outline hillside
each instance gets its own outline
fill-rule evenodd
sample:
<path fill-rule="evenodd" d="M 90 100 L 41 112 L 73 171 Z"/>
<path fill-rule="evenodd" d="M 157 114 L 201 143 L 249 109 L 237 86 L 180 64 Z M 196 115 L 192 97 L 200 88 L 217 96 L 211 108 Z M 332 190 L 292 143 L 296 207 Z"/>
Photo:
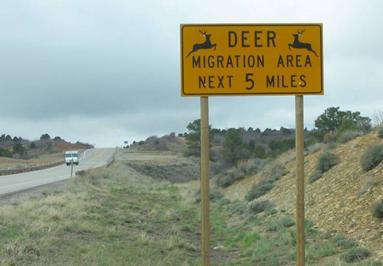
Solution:
<path fill-rule="evenodd" d="M 184 157 L 180 152 L 183 148 L 182 138 L 168 135 L 160 138 L 151 137 L 146 141 L 118 151 L 115 161 L 109 166 L 89 171 L 76 173 L 77 177 L 58 187 L 42 189 L 41 195 L 37 191 L 24 197 L 35 197 L 20 204 L 5 204 L 0 210 L 4 221 L 0 225 L 1 236 L 0 264 L 79 264 L 85 262 L 94 265 L 118 265 L 128 261 L 131 265 L 199 265 L 200 226 L 199 161 L 197 157 Z M 265 266 L 284 265 L 295 265 L 295 151 L 291 150 L 276 157 L 259 161 L 252 158 L 228 169 L 211 172 L 210 207 L 212 265 L 261 265 Z M 369 145 L 383 144 L 383 139 L 377 137 L 375 131 L 342 144 L 333 142 L 329 144 L 317 143 L 306 149 L 305 166 L 306 178 L 314 173 L 319 157 L 328 150 L 337 155 L 340 162 L 313 183 L 306 182 L 306 265 L 328 266 L 337 265 L 381 266 L 383 240 L 382 222 L 373 217 L 371 210 L 373 204 L 383 198 L 383 163 L 368 172 L 361 170 L 360 158 Z M 273 179 L 272 188 L 252 202 L 245 197 L 254 184 L 258 184 L 265 179 Z M 229 177 L 235 180 L 223 189 L 218 186 L 220 177 Z M 45 229 L 53 224 L 55 225 L 47 234 Z M 212 169 L 221 165 L 211 162 Z M 61 202 L 73 202 L 68 205 Z M 10 203 L 17 199 L 11 198 Z"/>
<path fill-rule="evenodd" d="M 379 259 L 383 259 L 383 222 L 372 216 L 372 205 L 383 198 L 383 161 L 375 168 L 367 172 L 363 171 L 360 165 L 360 160 L 363 153 L 370 145 L 382 144 L 383 140 L 377 137 L 376 133 L 372 132 L 366 135 L 358 137 L 344 144 L 339 144 L 332 148 L 332 152 L 337 155 L 340 160 L 338 164 L 325 173 L 322 178 L 311 184 L 306 180 L 305 188 L 306 196 L 306 218 L 313 221 L 318 229 L 333 235 L 340 233 L 356 241 L 373 252 Z M 271 191 L 258 199 L 260 200 L 269 200 L 275 203 L 278 210 L 295 216 L 295 195 L 296 189 L 295 162 L 294 151 L 290 151 L 278 157 L 272 164 L 283 164 L 289 172 L 277 181 Z M 223 194 L 231 200 L 243 199 L 253 184 L 257 183 L 266 178 L 266 173 L 263 171 L 255 175 L 246 178 L 225 189 Z M 305 176 L 308 177 L 314 173 L 318 158 L 324 150 L 330 148 L 324 145 L 305 156 Z"/>
<path fill-rule="evenodd" d="M 88 144 L 79 142 L 73 143 L 64 140 L 59 137 L 52 139 L 46 134 L 47 137 L 32 141 L 18 137 L 13 137 L 3 134 L 0 138 L 0 175 L 12 173 L 14 169 L 16 171 L 23 170 L 29 170 L 42 167 L 46 167 L 51 165 L 55 165 L 63 161 L 63 152 L 70 150 L 84 150 L 94 147 Z"/>
<path fill-rule="evenodd" d="M 184 182 L 177 177 L 180 174 L 187 176 L 194 175 L 195 163 L 173 154 L 156 152 L 133 152 L 122 148 L 116 155 L 115 160 L 111 165 L 87 171 L 77 172 L 75 177 L 64 183 L 57 183 L 6 198 L 0 199 L 0 211 L 2 218 L 0 225 L 0 265 L 200 265 L 200 209 L 198 189 L 198 181 Z M 211 265 L 224 266 L 252 265 L 271 266 L 295 266 L 295 230 L 293 218 L 289 215 L 278 211 L 272 203 L 261 206 L 249 205 L 244 201 L 230 201 L 213 187 L 211 193 Z M 307 265 L 324 266 L 337 265 L 342 266 L 351 265 L 341 257 L 359 248 L 357 244 L 343 236 L 332 237 L 314 228 L 311 222 L 305 226 L 307 237 L 306 253 Z M 362 261 L 351 264 L 361 266 L 379 266 L 383 265 L 371 256 Z"/>

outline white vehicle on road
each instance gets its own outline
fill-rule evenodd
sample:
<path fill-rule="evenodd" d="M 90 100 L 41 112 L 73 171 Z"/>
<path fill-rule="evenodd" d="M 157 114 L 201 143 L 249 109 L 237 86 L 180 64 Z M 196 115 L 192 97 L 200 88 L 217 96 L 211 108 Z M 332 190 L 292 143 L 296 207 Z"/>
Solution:
<path fill-rule="evenodd" d="M 66 151 L 64 156 L 66 165 L 69 165 L 73 164 L 78 165 L 79 163 L 79 152 L 77 151 Z"/>
<path fill-rule="evenodd" d="M 68 167 L 65 164 L 52 167 L 46 169 L 33 171 L 1 176 L 0 179 L 0 198 L 5 194 L 11 193 L 36 187 L 59 181 L 66 180 L 70 178 Z M 79 166 L 74 167 L 73 171 L 86 170 L 91 169 L 106 165 L 111 159 L 115 152 L 115 148 L 98 148 L 96 149 L 91 149 L 87 150 L 83 153 L 79 152 L 81 163 Z M 131 160 L 137 157 L 133 154 Z M 0 209 L 2 204 L 1 199 L 0 201 Z M 1 210 L 0 212 L 0 221 L 1 219 Z M 62 155 L 64 155 L 63 151 Z"/>

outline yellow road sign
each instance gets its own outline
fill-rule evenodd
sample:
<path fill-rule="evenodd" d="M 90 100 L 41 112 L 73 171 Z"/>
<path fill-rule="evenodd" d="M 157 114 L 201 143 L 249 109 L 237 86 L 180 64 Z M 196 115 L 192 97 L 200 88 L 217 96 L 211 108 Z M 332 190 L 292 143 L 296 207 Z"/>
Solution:
<path fill-rule="evenodd" d="M 186 96 L 231 95 L 286 95 L 323 94 L 323 59 L 322 36 L 322 24 L 208 24 L 204 25 L 198 24 L 183 24 L 181 28 L 181 95 Z"/>

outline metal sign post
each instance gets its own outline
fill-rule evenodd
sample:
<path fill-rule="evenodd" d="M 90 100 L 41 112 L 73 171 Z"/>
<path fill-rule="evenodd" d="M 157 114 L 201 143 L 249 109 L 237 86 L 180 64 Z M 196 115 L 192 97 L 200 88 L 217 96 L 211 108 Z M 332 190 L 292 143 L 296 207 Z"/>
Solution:
<path fill-rule="evenodd" d="M 304 208 L 304 133 L 303 110 L 303 95 L 295 95 L 296 129 L 296 134 L 295 138 L 296 146 L 296 176 L 297 178 L 296 183 L 297 187 L 296 206 L 296 225 L 297 223 L 296 232 L 296 266 L 305 266 L 305 244 L 304 219 L 305 215 Z"/>
<path fill-rule="evenodd" d="M 203 95 L 200 99 L 201 111 L 200 130 L 201 128 L 201 154 L 200 171 L 201 175 L 200 179 L 201 195 L 201 212 L 202 210 L 201 236 L 202 258 L 203 266 L 209 266 L 210 264 L 209 248 L 210 236 L 209 208 L 209 133 L 208 129 L 209 125 L 208 116 L 208 97 Z"/>
<path fill-rule="evenodd" d="M 71 165 L 71 175 L 70 175 L 72 178 L 73 174 L 73 168 L 74 162 L 73 164 L 73 160 L 72 158 Z"/>

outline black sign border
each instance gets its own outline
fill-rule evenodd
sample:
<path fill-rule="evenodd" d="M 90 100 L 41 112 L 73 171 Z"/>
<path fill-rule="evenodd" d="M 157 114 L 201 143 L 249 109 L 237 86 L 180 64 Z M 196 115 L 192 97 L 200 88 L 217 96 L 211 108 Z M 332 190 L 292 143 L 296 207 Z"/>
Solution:
<path fill-rule="evenodd" d="M 323 52 L 323 24 L 321 23 L 270 23 L 264 24 L 260 23 L 248 24 L 237 23 L 221 24 L 201 24 L 180 24 L 180 38 L 181 44 L 180 48 L 181 70 L 181 96 L 185 97 L 198 96 L 254 96 L 258 95 L 269 96 L 273 95 L 277 96 L 300 95 L 324 95 L 324 89 Z M 283 93 L 284 92 L 270 93 L 221 93 L 208 94 L 185 93 L 184 88 L 184 73 L 183 34 L 183 29 L 189 27 L 221 27 L 226 25 L 227 27 L 236 26 L 246 26 L 250 27 L 259 26 L 313 26 L 319 26 L 320 30 L 320 43 L 321 77 L 321 87 L 319 92 L 307 92 L 303 93 L 301 92 L 293 93 L 289 92 Z"/>

